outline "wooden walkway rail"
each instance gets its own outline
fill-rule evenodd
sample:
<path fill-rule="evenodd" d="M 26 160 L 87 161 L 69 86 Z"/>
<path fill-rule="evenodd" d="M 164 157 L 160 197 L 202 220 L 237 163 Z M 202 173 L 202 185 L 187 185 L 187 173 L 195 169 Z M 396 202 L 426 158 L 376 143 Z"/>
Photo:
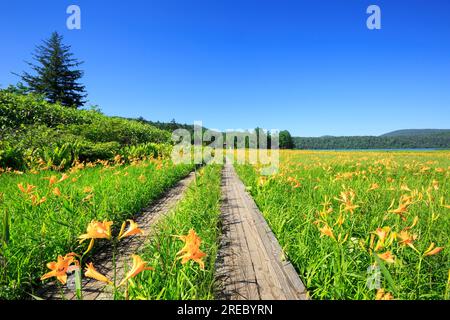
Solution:
<path fill-rule="evenodd" d="M 219 284 L 219 290 L 217 297 L 222 299 L 241 300 L 303 300 L 308 299 L 307 291 L 291 263 L 285 260 L 282 250 L 276 238 L 251 197 L 246 191 L 244 185 L 238 177 L 232 165 L 228 163 L 224 167 L 222 189 L 223 202 L 222 207 L 222 213 L 223 233 L 217 263 L 217 277 Z"/>

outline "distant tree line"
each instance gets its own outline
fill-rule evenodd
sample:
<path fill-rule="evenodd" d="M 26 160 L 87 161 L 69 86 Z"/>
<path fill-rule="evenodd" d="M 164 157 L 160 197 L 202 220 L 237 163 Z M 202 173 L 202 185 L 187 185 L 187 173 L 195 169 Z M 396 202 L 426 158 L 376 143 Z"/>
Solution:
<path fill-rule="evenodd" d="M 295 148 L 300 149 L 405 149 L 428 148 L 446 149 L 450 148 L 450 132 L 441 133 L 424 135 L 414 135 L 384 136 L 369 136 L 317 137 L 294 137 Z"/>

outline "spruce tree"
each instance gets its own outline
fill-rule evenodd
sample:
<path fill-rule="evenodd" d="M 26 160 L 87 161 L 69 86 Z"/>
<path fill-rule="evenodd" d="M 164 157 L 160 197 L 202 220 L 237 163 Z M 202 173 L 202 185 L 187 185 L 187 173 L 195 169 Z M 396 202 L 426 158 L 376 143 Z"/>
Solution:
<path fill-rule="evenodd" d="M 85 86 L 79 83 L 79 79 L 83 76 L 83 71 L 76 69 L 83 63 L 72 57 L 74 56 L 70 51 L 71 47 L 62 43 L 63 37 L 55 31 L 48 40 L 44 40 L 42 45 L 37 46 L 33 58 L 37 63 L 35 64 L 28 62 L 27 63 L 36 74 L 32 75 L 25 71 L 21 77 L 23 82 L 27 84 L 30 92 L 41 94 L 51 103 L 59 103 L 68 107 L 78 108 L 86 102 L 84 99 L 87 95 L 85 93 Z"/>

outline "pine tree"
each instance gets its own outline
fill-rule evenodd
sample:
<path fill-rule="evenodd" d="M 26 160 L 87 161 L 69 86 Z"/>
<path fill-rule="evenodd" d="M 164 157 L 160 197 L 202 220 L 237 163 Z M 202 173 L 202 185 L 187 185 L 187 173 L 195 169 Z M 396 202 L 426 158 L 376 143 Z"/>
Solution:
<path fill-rule="evenodd" d="M 87 96 L 85 93 L 85 86 L 77 82 L 83 75 L 83 71 L 75 69 L 83 63 L 73 58 L 73 53 L 70 52 L 71 47 L 62 43 L 63 37 L 55 31 L 48 40 L 44 40 L 42 45 L 37 46 L 33 57 L 37 64 L 27 62 L 31 69 L 35 71 L 37 75 L 31 75 L 25 71 L 21 77 L 27 85 L 30 92 L 41 94 L 51 103 L 60 103 L 65 106 L 76 108 L 81 107 L 86 101 L 83 99 Z"/>

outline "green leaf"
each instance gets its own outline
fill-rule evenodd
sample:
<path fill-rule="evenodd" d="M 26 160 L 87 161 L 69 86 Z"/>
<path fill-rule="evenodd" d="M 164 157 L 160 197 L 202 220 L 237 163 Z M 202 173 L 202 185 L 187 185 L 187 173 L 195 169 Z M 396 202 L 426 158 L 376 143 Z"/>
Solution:
<path fill-rule="evenodd" d="M 398 295 L 398 291 L 397 290 L 394 282 L 390 273 L 381 259 L 375 254 L 374 253 L 374 257 L 377 263 L 380 267 L 381 271 L 386 279 L 391 288 L 396 295 Z"/>

